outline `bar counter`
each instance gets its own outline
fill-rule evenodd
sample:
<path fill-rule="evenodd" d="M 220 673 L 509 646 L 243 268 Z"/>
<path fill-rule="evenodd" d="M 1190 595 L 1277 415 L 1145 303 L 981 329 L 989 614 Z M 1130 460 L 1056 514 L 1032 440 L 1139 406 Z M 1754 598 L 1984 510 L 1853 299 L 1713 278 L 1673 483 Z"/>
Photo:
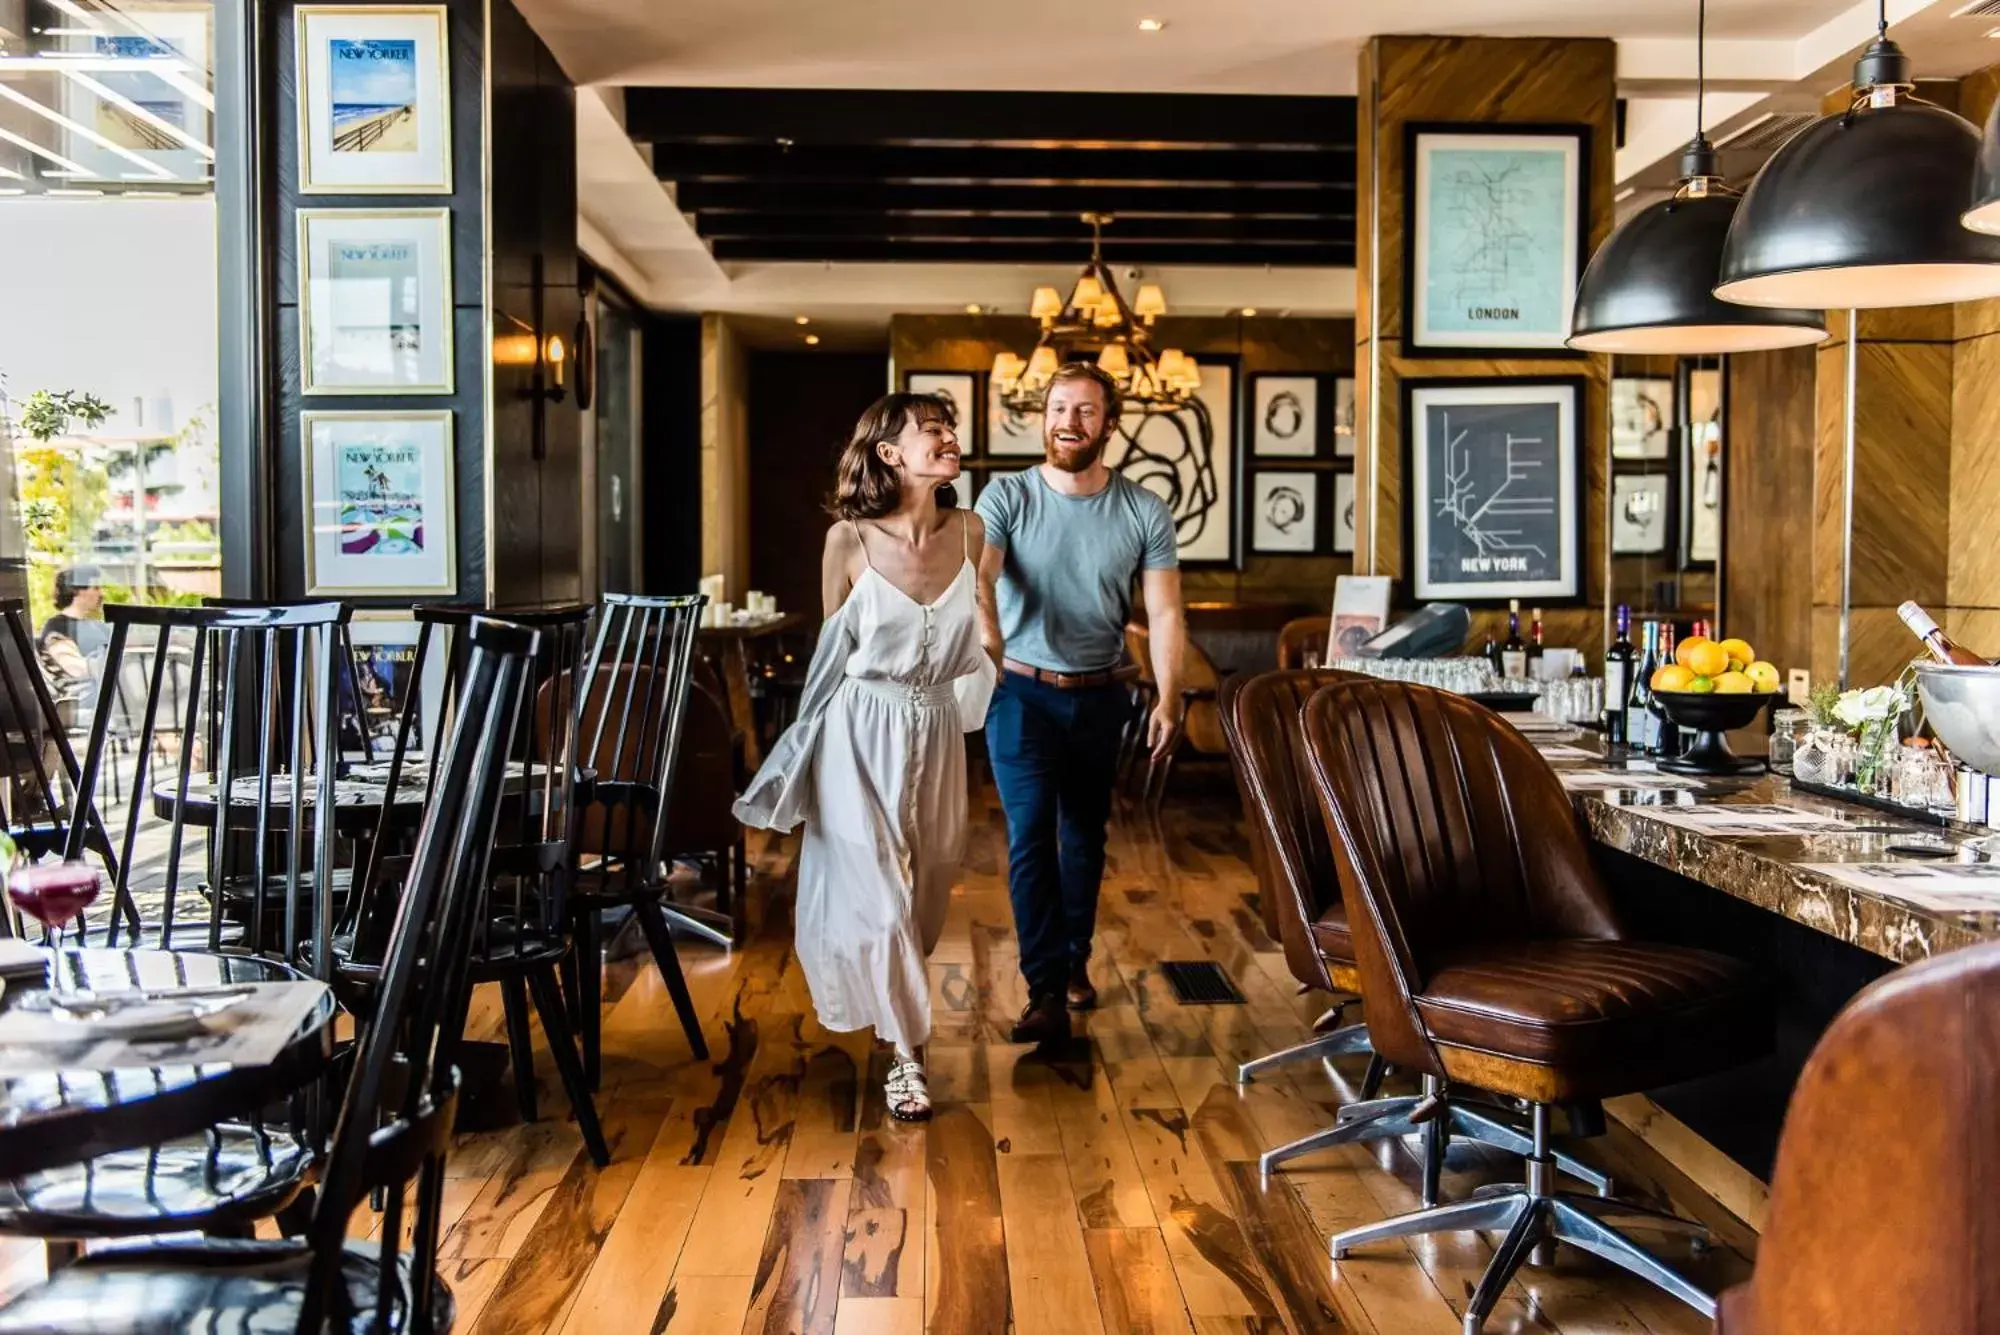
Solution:
<path fill-rule="evenodd" d="M 1572 794 L 1594 838 L 1602 844 L 1901 965 L 2000 936 L 2000 911 L 1955 914 L 1857 888 L 1813 869 L 1813 864 L 1874 862 L 1931 865 L 1983 862 L 1980 852 L 1967 846 L 1971 833 L 1796 789 L 1782 775 L 1757 774 L 1729 779 L 1679 775 L 1696 786 L 1676 789 L 1589 789 Z M 1776 804 L 1853 823 L 1847 832 L 1788 835 L 1730 836 L 1695 830 L 1662 819 L 1661 812 L 1698 803 Z M 1549 758 L 1559 771 L 1618 769 L 1627 763 L 1622 750 L 1611 756 L 1601 742 L 1588 738 L 1559 744 L 1596 753 L 1595 759 L 1554 755 Z M 1932 845 L 1941 838 L 1953 847 L 1949 858 L 1909 858 L 1891 851 L 1891 846 L 1916 840 Z"/>

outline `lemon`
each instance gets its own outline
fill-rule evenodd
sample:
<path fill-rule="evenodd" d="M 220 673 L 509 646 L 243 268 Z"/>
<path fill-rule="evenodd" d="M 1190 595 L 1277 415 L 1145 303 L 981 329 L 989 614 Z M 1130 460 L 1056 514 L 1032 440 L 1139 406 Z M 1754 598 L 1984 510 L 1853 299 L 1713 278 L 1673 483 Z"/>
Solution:
<path fill-rule="evenodd" d="M 1657 669 L 1649 683 L 1650 689 L 1658 691 L 1677 692 L 1689 690 L 1693 675 L 1685 667 L 1669 663 Z"/>
<path fill-rule="evenodd" d="M 1750 663 L 1744 671 L 1758 693 L 1769 693 L 1777 691 L 1780 685 L 1780 679 L 1778 669 L 1768 661 L 1757 660 Z"/>
<path fill-rule="evenodd" d="M 1730 670 L 1729 657 L 1721 645 L 1705 640 L 1696 645 L 1682 661 L 1696 676 L 1718 676 Z"/>
<path fill-rule="evenodd" d="M 1753 688 L 1751 679 L 1743 673 L 1731 670 L 1724 672 L 1715 678 L 1714 688 L 1717 693 L 1730 694 L 1739 694 L 1750 693 Z"/>

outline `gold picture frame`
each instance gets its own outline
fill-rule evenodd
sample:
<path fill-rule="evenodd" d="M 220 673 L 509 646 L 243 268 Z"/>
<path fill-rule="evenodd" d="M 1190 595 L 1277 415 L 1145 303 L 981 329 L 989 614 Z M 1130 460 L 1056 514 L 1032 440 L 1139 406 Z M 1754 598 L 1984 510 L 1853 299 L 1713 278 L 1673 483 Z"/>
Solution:
<path fill-rule="evenodd" d="M 442 5 L 307 4 L 295 7 L 296 130 L 298 138 L 298 192 L 304 195 L 449 194 L 453 191 L 448 9 Z"/>
<path fill-rule="evenodd" d="M 455 392 L 454 306 L 449 208 L 420 209 L 299 209 L 297 215 L 299 316 L 302 395 L 390 396 L 451 394 Z M 415 309 L 388 310 L 380 289 L 385 285 L 392 291 L 402 286 L 415 293 Z"/>
<path fill-rule="evenodd" d="M 450 410 L 394 410 L 312 410 L 299 414 L 302 504 L 305 527 L 304 577 L 307 596 L 449 596 L 457 593 L 455 414 Z M 396 440 L 391 430 L 400 424 L 410 429 L 405 440 Z M 354 475 L 355 487 L 342 488 L 343 467 Z M 371 491 L 382 497 L 378 506 L 362 496 Z M 341 460 L 341 449 L 355 451 L 352 458 Z M 352 428 L 346 440 L 340 439 L 340 427 Z M 366 544 L 355 541 L 358 528 Z"/>

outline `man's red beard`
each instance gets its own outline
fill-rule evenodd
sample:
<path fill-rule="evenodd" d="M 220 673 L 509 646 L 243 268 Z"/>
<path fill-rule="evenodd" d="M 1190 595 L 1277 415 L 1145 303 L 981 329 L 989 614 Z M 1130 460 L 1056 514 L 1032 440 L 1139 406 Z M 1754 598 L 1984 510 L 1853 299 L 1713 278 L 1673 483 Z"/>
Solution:
<path fill-rule="evenodd" d="M 1075 474 L 1090 470 L 1103 455 L 1108 441 L 1109 427 L 1087 443 L 1072 443 L 1060 440 L 1052 432 L 1045 434 L 1045 452 L 1048 463 L 1061 471 Z"/>

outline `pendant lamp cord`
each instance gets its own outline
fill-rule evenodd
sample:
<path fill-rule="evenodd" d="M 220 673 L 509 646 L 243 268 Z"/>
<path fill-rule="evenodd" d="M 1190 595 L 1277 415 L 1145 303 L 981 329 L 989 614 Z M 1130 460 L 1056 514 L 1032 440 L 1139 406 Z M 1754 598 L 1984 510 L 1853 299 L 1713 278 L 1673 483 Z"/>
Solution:
<path fill-rule="evenodd" d="M 1887 31 L 1886 8 L 1886 0 L 1878 0 L 1878 38 L 1886 38 Z"/>
<path fill-rule="evenodd" d="M 1705 16 L 1706 0 L 1698 0 L 1697 57 L 1697 84 L 1695 140 L 1700 141 L 1704 136 L 1705 58 Z"/>

